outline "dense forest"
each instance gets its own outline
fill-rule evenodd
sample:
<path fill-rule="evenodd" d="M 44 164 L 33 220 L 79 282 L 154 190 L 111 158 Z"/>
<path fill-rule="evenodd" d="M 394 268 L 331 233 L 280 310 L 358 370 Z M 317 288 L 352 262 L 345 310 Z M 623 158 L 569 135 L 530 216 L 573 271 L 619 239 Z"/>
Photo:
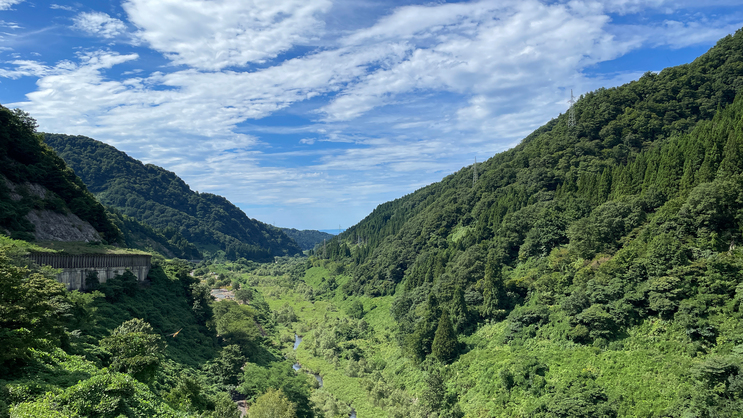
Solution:
<path fill-rule="evenodd" d="M 291 238 L 299 245 L 302 250 L 312 250 L 316 245 L 321 243 L 325 240 L 330 240 L 334 235 L 328 233 L 315 230 L 299 230 L 292 228 L 281 228 L 283 232 L 287 234 Z"/>
<path fill-rule="evenodd" d="M 337 288 L 344 297 L 377 298 L 392 296 L 391 313 L 396 323 L 395 337 L 404 355 L 423 367 L 432 360 L 451 365 L 440 377 L 452 398 L 434 404 L 441 417 L 457 415 L 462 407 L 470 416 L 733 416 L 743 410 L 743 320 L 740 303 L 743 292 L 743 253 L 739 247 L 743 237 L 743 32 L 737 31 L 692 63 L 649 74 L 624 86 L 589 92 L 574 105 L 576 124 L 569 127 L 567 114 L 557 117 L 528 136 L 517 146 L 478 165 L 479 179 L 474 184 L 471 166 L 400 199 L 380 205 L 372 214 L 328 243 L 325 259 L 352 277 Z M 635 372 L 652 355 L 665 371 L 647 370 L 646 385 L 670 385 L 673 391 L 646 405 L 647 387 L 637 387 Z M 473 341 L 469 337 L 488 329 L 490 341 Z M 580 361 L 568 354 L 597 356 L 598 361 Z M 635 387 L 636 394 L 615 385 Z M 578 370 L 564 369 L 571 362 Z"/>
<path fill-rule="evenodd" d="M 56 151 L 84 182 L 101 203 L 129 217 L 160 230 L 167 236 L 177 235 L 186 239 L 173 241 L 184 252 L 193 252 L 187 248 L 189 243 L 195 245 L 200 251 L 212 254 L 222 251 L 227 259 L 235 260 L 240 257 L 258 261 L 269 261 L 275 256 L 301 254 L 301 249 L 296 243 L 279 229 L 251 218 L 223 197 L 207 193 L 194 192 L 183 180 L 173 173 L 151 164 L 145 165 L 113 147 L 86 137 L 57 134 L 44 134 L 45 142 Z"/>

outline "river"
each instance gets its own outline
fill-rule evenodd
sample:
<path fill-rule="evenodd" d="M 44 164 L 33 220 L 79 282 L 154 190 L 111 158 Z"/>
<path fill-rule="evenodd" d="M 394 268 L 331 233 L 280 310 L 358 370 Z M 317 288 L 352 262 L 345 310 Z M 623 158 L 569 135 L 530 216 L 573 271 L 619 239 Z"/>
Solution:
<path fill-rule="evenodd" d="M 296 351 L 303 339 L 295 333 L 295 340 L 293 348 Z M 311 373 L 318 381 L 320 387 L 323 387 L 323 381 L 322 377 L 318 374 Z M 351 413 L 349 418 L 357 418 L 357 415 L 355 409 L 351 408 Z M 301 368 L 301 365 L 298 362 L 293 365 L 293 369 L 298 372 Z"/>

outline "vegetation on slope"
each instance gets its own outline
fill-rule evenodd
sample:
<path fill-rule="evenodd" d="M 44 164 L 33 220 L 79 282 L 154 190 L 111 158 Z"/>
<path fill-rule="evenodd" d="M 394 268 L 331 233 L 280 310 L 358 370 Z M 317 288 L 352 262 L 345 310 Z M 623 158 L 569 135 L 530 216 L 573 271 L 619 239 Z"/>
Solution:
<path fill-rule="evenodd" d="M 322 243 L 323 241 L 332 239 L 334 235 L 328 233 L 315 230 L 299 230 L 292 228 L 281 228 L 282 231 L 296 242 L 302 250 L 311 250 L 318 244 Z"/>
<path fill-rule="evenodd" d="M 253 402 L 272 389 L 280 389 L 291 402 L 288 406 L 300 417 L 313 417 L 313 407 L 309 399 L 310 384 L 306 376 L 294 374 L 289 363 L 274 348 L 277 339 L 273 314 L 257 292 L 252 291 L 249 306 L 231 301 L 213 302 L 209 287 L 190 275 L 191 265 L 182 261 L 158 261 L 153 267 L 146 283 L 140 283 L 128 272 L 99 285 L 91 292 L 66 291 L 63 285 L 55 281 L 51 270 L 32 265 L 22 256 L 35 246 L 5 238 L 0 249 L 0 342 L 3 348 L 0 358 L 0 417 L 86 417 L 152 416 L 163 417 L 236 418 L 241 416 L 233 399 L 247 396 Z"/>
<path fill-rule="evenodd" d="M 45 145 L 40 135 L 36 134 L 36 122 L 26 113 L 18 109 L 12 111 L 0 105 L 0 227 L 10 233 L 14 237 L 28 240 L 33 239 L 34 226 L 26 219 L 26 215 L 31 209 L 50 210 L 64 214 L 71 212 L 92 225 L 108 243 L 116 243 L 121 237 L 121 233 L 115 225 L 107 219 L 104 208 L 87 189 L 85 185 L 53 150 Z M 50 192 L 42 197 L 30 190 L 31 184 L 41 185 Z M 5 179 L 18 186 L 14 194 Z"/>
<path fill-rule="evenodd" d="M 335 290 L 344 297 L 395 295 L 392 307 L 398 346 L 426 374 L 432 360 L 452 361 L 437 337 L 448 334 L 447 319 L 461 344 L 452 365 L 440 374 L 445 390 L 456 402 L 428 405 L 442 416 L 459 415 L 458 407 L 471 416 L 731 416 L 743 408 L 741 285 L 743 222 L 743 98 L 735 99 L 743 85 L 743 31 L 720 40 L 708 53 L 689 64 L 645 75 L 639 80 L 617 88 L 599 90 L 585 95 L 575 104 L 576 127 L 568 127 L 565 114 L 530 134 L 520 145 L 478 166 L 479 180 L 473 185 L 470 167 L 393 202 L 386 203 L 327 245 L 327 257 L 354 276 Z M 408 397 L 424 396 L 420 389 L 408 387 Z M 392 378 L 393 384 L 402 385 L 408 372 Z M 349 356 L 342 347 L 337 356 Z"/>
<path fill-rule="evenodd" d="M 151 164 L 145 165 L 110 146 L 86 137 L 55 134 L 45 134 L 45 140 L 75 171 L 103 204 L 114 208 L 121 213 L 163 231 L 166 236 L 173 235 L 164 232 L 170 228 L 203 251 L 211 253 L 223 251 L 228 259 L 234 260 L 241 257 L 258 261 L 269 261 L 274 256 L 301 254 L 301 250 L 294 241 L 278 229 L 248 217 L 238 208 L 224 198 L 212 194 L 195 192 L 175 174 Z M 183 241 L 181 250 L 187 252 L 187 243 Z"/>
<path fill-rule="evenodd" d="M 197 260 L 202 258 L 201 252 L 197 249 L 195 245 L 189 242 L 173 227 L 168 227 L 158 230 L 121 213 L 113 207 L 106 207 L 109 218 L 122 232 L 122 238 L 123 244 L 127 247 L 157 252 L 167 258 L 177 258 L 189 260 Z"/>

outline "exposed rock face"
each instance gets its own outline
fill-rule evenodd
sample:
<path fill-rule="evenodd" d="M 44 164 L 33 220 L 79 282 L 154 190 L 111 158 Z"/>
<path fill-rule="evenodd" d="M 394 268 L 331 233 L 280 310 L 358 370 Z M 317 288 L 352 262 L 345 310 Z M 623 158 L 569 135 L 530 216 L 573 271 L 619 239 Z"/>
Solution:
<path fill-rule="evenodd" d="M 47 240 L 62 241 L 83 241 L 87 242 L 96 241 L 101 241 L 101 237 L 98 233 L 89 223 L 82 220 L 74 214 L 62 214 L 47 210 L 32 210 L 25 216 L 35 227 L 34 235 L 36 240 L 43 241 Z"/>

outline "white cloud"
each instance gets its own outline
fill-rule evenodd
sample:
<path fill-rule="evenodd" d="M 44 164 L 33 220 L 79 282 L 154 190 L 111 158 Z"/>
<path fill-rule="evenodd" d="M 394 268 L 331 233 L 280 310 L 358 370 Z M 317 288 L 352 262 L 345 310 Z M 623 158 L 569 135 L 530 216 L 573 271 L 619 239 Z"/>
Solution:
<path fill-rule="evenodd" d="M 140 28 L 139 37 L 164 54 L 176 64 L 207 70 L 216 70 L 233 66 L 243 66 L 252 62 L 263 62 L 274 57 L 298 44 L 307 43 L 321 31 L 323 24 L 318 16 L 330 8 L 331 0 L 256 0 L 240 1 L 218 0 L 128 0 L 123 5 L 131 22 Z"/>
<path fill-rule="evenodd" d="M 77 9 L 73 8 L 75 7 L 62 5 L 56 4 L 51 4 L 50 7 L 52 9 L 64 10 L 69 11 L 74 11 Z"/>
<path fill-rule="evenodd" d="M 442 177 L 477 158 L 481 160 L 516 143 L 535 128 L 566 109 L 570 87 L 579 93 L 628 81 L 644 71 L 590 77 L 583 73 L 591 66 L 643 47 L 674 47 L 709 42 L 733 31 L 737 17 L 669 16 L 665 22 L 649 23 L 640 19 L 619 26 L 606 13 L 629 13 L 659 3 L 638 1 L 543 3 L 536 0 L 499 0 L 401 7 L 367 28 L 358 29 L 302 55 L 276 62 L 271 59 L 297 45 L 309 43 L 322 32 L 322 19 L 329 10 L 329 0 L 229 2 L 225 0 L 128 0 L 124 5 L 129 22 L 140 28 L 137 37 L 181 67 L 167 66 L 155 70 L 138 55 L 106 51 L 90 52 L 54 65 L 19 59 L 0 68 L 0 78 L 38 77 L 37 90 L 28 94 L 25 102 L 12 104 L 31 112 L 45 131 L 87 135 L 115 145 L 134 156 L 175 171 L 197 190 L 221 193 L 237 204 L 296 207 L 295 216 L 307 216 L 304 206 L 332 208 L 347 205 L 361 215 L 376 204 Z M 283 109 L 309 119 L 325 119 L 300 126 L 245 126 L 247 121 L 271 115 Z M 125 23 L 103 14 L 88 33 L 124 34 Z M 268 142 L 271 135 L 294 135 L 289 151 Z M 120 22 L 105 32 L 108 19 Z"/>
<path fill-rule="evenodd" d="M 122 21 L 111 17 L 107 14 L 102 12 L 82 12 L 73 19 L 74 23 L 74 28 L 81 30 L 90 34 L 98 35 L 105 38 L 113 38 L 126 32 L 127 30 L 126 24 Z"/>
<path fill-rule="evenodd" d="M 10 22 L 2 20 L 0 20 L 0 26 L 2 27 L 6 27 L 10 29 L 21 29 L 22 27 L 16 23 L 14 22 Z"/>
<path fill-rule="evenodd" d="M 0 10 L 11 10 L 12 6 L 22 3 L 25 0 L 0 0 Z"/>
<path fill-rule="evenodd" d="M 378 40 L 387 43 L 389 37 L 398 42 L 400 38 L 416 41 L 422 47 L 415 47 L 401 59 L 366 75 L 358 83 L 347 89 L 324 109 L 329 121 L 353 119 L 375 107 L 395 101 L 400 94 L 425 90 L 446 91 L 466 95 L 487 93 L 496 97 L 501 92 L 543 83 L 546 73 L 552 82 L 569 82 L 583 66 L 614 58 L 627 50 L 628 46 L 616 40 L 603 29 L 610 19 L 602 14 L 575 16 L 568 7 L 561 5 L 546 6 L 536 1 L 484 1 L 471 3 L 405 7 L 373 27 L 356 33 L 348 38 L 348 42 L 357 43 Z"/>

